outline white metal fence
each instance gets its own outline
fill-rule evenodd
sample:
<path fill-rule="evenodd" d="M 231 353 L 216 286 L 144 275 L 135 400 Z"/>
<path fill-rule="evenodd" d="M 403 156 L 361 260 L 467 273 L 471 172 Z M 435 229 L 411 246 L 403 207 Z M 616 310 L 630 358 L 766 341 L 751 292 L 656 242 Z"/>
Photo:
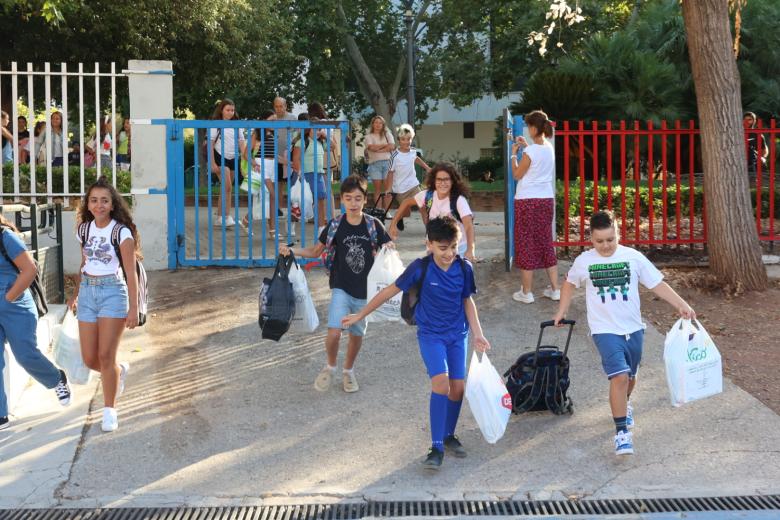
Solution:
<path fill-rule="evenodd" d="M 49 203 L 56 197 L 63 197 L 66 207 L 69 203 L 69 197 L 83 195 L 85 190 L 85 127 L 91 126 L 91 116 L 85 113 L 85 94 L 93 96 L 88 100 L 94 102 L 95 146 L 95 166 L 99 172 L 108 167 L 115 187 L 117 182 L 117 148 L 118 144 L 116 122 L 117 93 L 116 84 L 117 78 L 125 78 L 126 74 L 116 71 L 116 63 L 111 63 L 109 67 L 94 63 L 94 71 L 85 69 L 85 65 L 80 62 L 75 70 L 64 63 L 59 64 L 59 70 L 53 70 L 52 63 L 45 63 L 42 70 L 37 70 L 33 63 L 28 63 L 23 71 L 17 62 L 11 62 L 9 71 L 0 66 L 0 76 L 10 76 L 11 99 L 10 128 L 13 135 L 13 180 L 10 192 L 4 188 L 4 169 L 0 167 L 0 205 L 8 199 L 15 201 L 33 197 L 45 197 Z M 42 94 L 45 108 L 45 136 L 52 136 L 52 108 L 56 107 L 62 118 L 62 190 L 54 190 L 53 173 L 55 160 L 53 156 L 54 138 L 45 138 L 45 155 L 46 177 L 45 190 L 38 190 L 37 158 L 34 129 L 37 114 L 41 106 L 40 99 Z M 30 179 L 28 191 L 21 189 L 19 132 L 18 119 L 20 115 L 26 116 L 29 134 L 28 142 Z M 78 190 L 71 191 L 68 164 L 70 133 L 75 124 L 79 129 L 73 133 L 73 142 L 79 144 L 79 177 Z M 107 165 L 100 151 L 102 145 L 101 130 L 104 115 L 110 114 L 111 164 Z M 68 98 L 69 84 L 77 83 L 77 121 L 69 121 L 73 101 Z M 109 99 L 101 104 L 101 87 L 105 87 L 105 82 L 110 82 Z M 21 98 L 28 107 L 27 114 L 19 114 L 18 102 Z M 94 81 L 94 93 L 90 92 L 89 83 Z M 0 77 L 0 90 L 4 87 Z M 41 95 L 41 79 L 43 83 L 43 92 Z M 85 89 L 85 77 L 88 83 Z"/>

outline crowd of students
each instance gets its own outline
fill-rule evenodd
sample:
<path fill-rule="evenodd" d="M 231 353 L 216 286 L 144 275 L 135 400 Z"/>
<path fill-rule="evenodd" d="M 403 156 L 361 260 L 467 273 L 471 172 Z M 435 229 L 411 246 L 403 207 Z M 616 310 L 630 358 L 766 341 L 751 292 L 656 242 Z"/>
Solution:
<path fill-rule="evenodd" d="M 393 192 L 402 199 L 387 231 L 381 220 L 363 213 L 369 195 L 367 180 L 352 174 L 340 184 L 340 199 L 345 212 L 321 225 L 315 244 L 304 247 L 280 246 L 279 254 L 308 258 L 325 257 L 331 291 L 325 343 L 326 362 L 313 381 L 316 391 L 328 391 L 336 374 L 340 340 L 345 330 L 349 336 L 342 368 L 342 389 L 349 394 L 360 390 L 354 368 L 367 329 L 366 316 L 401 291 L 418 290 L 419 300 L 414 310 L 420 355 L 430 378 L 429 411 L 431 446 L 422 464 L 433 470 L 441 467 L 445 452 L 464 458 L 468 452 L 455 434 L 463 397 L 469 337 L 477 352 L 489 349 L 473 296 L 477 291 L 475 271 L 475 234 L 467 184 L 453 165 L 444 162 L 428 166 L 413 149 L 414 130 L 406 124 L 398 133 L 399 147 L 393 150 L 382 118 L 374 118 L 368 152 L 377 154 L 368 166 L 377 193 Z M 556 324 L 565 318 L 575 289 L 585 287 L 588 325 L 609 382 L 610 405 L 616 431 L 614 440 L 616 454 L 633 454 L 632 428 L 637 422 L 630 402 L 642 355 L 644 325 L 640 314 L 639 283 L 673 306 L 683 318 L 695 318 L 694 310 L 663 281 L 663 275 L 637 250 L 620 245 L 617 224 L 611 212 L 596 212 L 589 221 L 592 249 L 578 256 L 561 286 L 558 281 L 556 256 L 552 244 L 554 155 L 547 139 L 551 134 L 551 124 L 545 113 L 537 110 L 525 117 L 532 143 L 519 136 L 513 146 L 512 175 L 520 182 L 515 196 L 516 228 L 515 258 L 521 274 L 520 289 L 512 298 L 527 305 L 534 302 L 531 283 L 534 270 L 545 270 L 551 283 L 543 295 L 560 303 L 554 318 Z M 140 239 L 127 204 L 106 179 L 101 177 L 85 194 L 78 215 L 82 255 L 77 290 L 67 305 L 78 313 L 82 355 L 87 366 L 101 374 L 104 402 L 102 430 L 111 432 L 118 427 L 116 402 L 123 390 L 129 364 L 117 362 L 117 349 L 124 329 L 137 326 L 135 259 L 140 258 Z M 36 270 L 32 260 L 12 226 L 4 220 L 2 239 L 10 261 L 0 257 L 0 306 L 0 345 L 6 337 L 21 365 L 42 384 L 54 389 L 61 404 L 69 404 L 70 394 L 66 376 L 38 353 L 35 340 L 36 313 L 27 289 Z M 394 248 L 402 221 L 416 205 L 426 227 L 426 255 L 412 262 L 398 279 L 367 302 L 367 281 L 376 253 L 383 247 Z M 257 146 L 267 140 L 253 132 L 248 147 L 240 132 L 213 130 L 209 137 L 210 146 L 215 146 L 212 167 L 225 184 L 225 205 L 230 205 L 229 187 L 240 160 L 234 149 L 266 161 L 263 169 L 273 168 L 273 157 Z M 307 151 L 306 140 L 321 137 L 309 130 L 295 142 L 294 165 Z M 224 101 L 216 109 L 215 118 L 234 119 L 235 105 Z M 326 173 L 293 167 L 293 172 L 315 184 Z M 7 407 L 0 380 L 0 428 L 8 426 Z M 414 170 L 417 163 L 427 171 L 422 190 Z M 275 113 L 265 116 L 282 118 L 287 107 L 280 102 Z M 112 233 L 119 237 L 119 250 L 112 248 Z"/>

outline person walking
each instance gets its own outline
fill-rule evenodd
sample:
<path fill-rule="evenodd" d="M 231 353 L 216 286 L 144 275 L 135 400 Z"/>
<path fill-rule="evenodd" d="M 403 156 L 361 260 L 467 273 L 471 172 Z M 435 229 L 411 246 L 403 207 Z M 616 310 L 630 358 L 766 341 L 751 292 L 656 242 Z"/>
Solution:
<path fill-rule="evenodd" d="M 82 248 L 82 257 L 77 288 L 68 305 L 78 315 L 81 351 L 84 362 L 91 370 L 100 371 L 104 402 L 103 416 L 101 428 L 105 433 L 118 429 L 116 400 L 124 391 L 126 378 L 130 367 L 128 363 L 116 364 L 117 351 L 124 328 L 133 329 L 138 325 L 138 281 L 136 271 L 136 259 L 141 257 L 139 236 L 128 205 L 104 175 L 87 190 L 78 213 L 79 229 L 78 238 Z"/>
<path fill-rule="evenodd" d="M 19 235 L 17 229 L 0 214 L 0 430 L 10 427 L 8 402 L 3 377 L 5 344 L 7 340 L 15 359 L 24 370 L 37 381 L 49 389 L 53 389 L 62 407 L 70 404 L 71 392 L 65 372 L 59 369 L 41 353 L 38 347 L 37 336 L 38 315 L 37 308 L 29 289 L 36 275 L 37 269 L 33 259 Z"/>
<path fill-rule="evenodd" d="M 221 187 L 218 199 L 217 214 L 214 220 L 214 226 L 221 227 L 230 227 L 235 226 L 235 220 L 232 214 L 232 192 L 235 174 L 241 175 L 239 157 L 245 157 L 247 149 L 246 138 L 242 129 L 234 129 L 210 128 L 209 133 L 209 144 L 211 151 L 211 169 L 213 173 L 217 174 L 221 182 Z M 235 104 L 231 99 L 223 99 L 216 107 L 210 119 L 227 121 L 238 119 Z M 236 144 L 238 144 L 239 156 L 236 155 Z"/>

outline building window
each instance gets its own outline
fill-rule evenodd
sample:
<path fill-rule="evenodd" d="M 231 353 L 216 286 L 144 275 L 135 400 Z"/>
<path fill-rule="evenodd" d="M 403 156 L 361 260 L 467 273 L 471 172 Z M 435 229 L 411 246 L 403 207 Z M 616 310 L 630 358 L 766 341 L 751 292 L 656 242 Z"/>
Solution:
<path fill-rule="evenodd" d="M 475 139 L 475 122 L 463 122 L 463 139 Z"/>

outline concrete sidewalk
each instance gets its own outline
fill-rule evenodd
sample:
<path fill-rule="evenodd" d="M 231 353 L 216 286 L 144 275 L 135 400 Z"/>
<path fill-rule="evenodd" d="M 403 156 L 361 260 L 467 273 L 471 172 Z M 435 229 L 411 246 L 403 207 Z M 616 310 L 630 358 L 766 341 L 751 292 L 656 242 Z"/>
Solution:
<path fill-rule="evenodd" d="M 726 380 L 724 394 L 677 409 L 670 407 L 661 358 L 663 335 L 651 327 L 647 331 L 641 378 L 633 400 L 636 412 L 636 456 L 618 458 L 613 455 L 613 427 L 607 400 L 607 383 L 586 330 L 583 293 L 579 292 L 569 317 L 579 320 L 571 343 L 573 416 L 556 417 L 546 412 L 512 417 L 504 438 L 495 445 L 486 444 L 465 404 L 458 433 L 470 453 L 466 459 L 447 458 L 439 474 L 426 474 L 419 465 L 429 446 L 428 415 L 429 382 L 418 353 L 414 328 L 401 324 L 371 324 L 355 369 L 362 390 L 346 395 L 337 383 L 327 393 L 316 393 L 311 384 L 324 362 L 323 327 L 313 334 L 287 334 L 280 343 L 261 340 L 256 320 L 258 286 L 269 270 L 213 269 L 151 274 L 155 312 L 145 328 L 125 334 L 119 357 L 132 363 L 127 389 L 119 405 L 120 429 L 111 434 L 100 433 L 102 394 L 97 383 L 75 389 L 76 403 L 62 413 L 52 396 L 30 391 L 11 430 L 0 432 L 0 508 L 59 506 L 109 506 L 242 505 L 350 500 L 522 498 L 541 499 L 709 496 L 780 493 L 780 417 Z M 534 346 L 540 322 L 553 316 L 557 304 L 543 298 L 528 306 L 510 300 L 519 283 L 517 274 L 504 272 L 503 261 L 485 261 L 477 265 L 478 308 L 488 338 L 494 347 L 488 356 L 501 373 L 523 352 Z M 503 222 L 495 215 L 478 216 L 478 255 L 488 258 L 503 254 Z M 317 268 L 307 275 L 322 322 L 325 318 L 329 293 L 326 274 Z M 405 263 L 421 253 L 421 227 L 413 219 L 399 243 Z M 564 330 L 555 330 L 549 340 L 563 342 Z"/>

